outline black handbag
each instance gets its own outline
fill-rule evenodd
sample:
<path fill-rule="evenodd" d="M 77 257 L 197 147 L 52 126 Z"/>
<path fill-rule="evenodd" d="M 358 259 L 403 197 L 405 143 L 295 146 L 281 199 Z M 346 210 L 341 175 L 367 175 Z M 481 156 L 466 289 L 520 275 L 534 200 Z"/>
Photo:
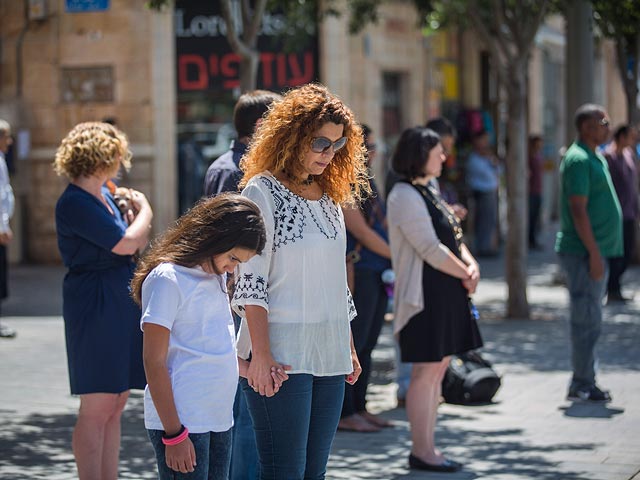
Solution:
<path fill-rule="evenodd" d="M 483 358 L 478 352 L 471 351 L 457 355 L 453 355 L 442 382 L 442 395 L 447 403 L 464 405 L 490 403 L 501 385 L 501 378 L 495 371 L 490 362 Z"/>

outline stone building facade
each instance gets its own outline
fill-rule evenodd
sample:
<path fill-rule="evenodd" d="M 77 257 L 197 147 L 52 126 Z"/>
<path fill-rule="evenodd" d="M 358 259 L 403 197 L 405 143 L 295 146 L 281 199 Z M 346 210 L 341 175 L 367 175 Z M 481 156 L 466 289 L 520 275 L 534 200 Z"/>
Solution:
<path fill-rule="evenodd" d="M 0 117 L 12 122 L 16 139 L 13 181 L 18 207 L 12 223 L 16 237 L 10 249 L 12 261 L 58 263 L 54 216 L 55 201 L 67 182 L 54 175 L 51 165 L 58 143 L 77 122 L 115 117 L 119 126 L 129 137 L 134 156 L 133 169 L 120 182 L 146 193 L 154 210 L 154 231 L 164 230 L 178 215 L 178 139 L 182 126 L 178 117 L 176 43 L 173 11 L 150 12 L 141 1 L 115 0 L 42 0 L 29 2 L 0 0 Z M 430 117 L 464 108 L 495 108 L 499 94 L 492 82 L 483 47 L 471 33 L 448 32 L 425 37 L 418 27 L 417 14 L 410 1 L 399 0 L 381 5 L 378 22 L 357 35 L 348 34 L 346 17 L 327 17 L 317 29 L 318 79 L 343 99 L 354 111 L 359 120 L 372 126 L 382 148 L 374 173 L 382 179 L 393 142 L 404 128 L 423 123 Z M 530 68 L 531 102 L 530 117 L 533 130 L 554 132 L 546 107 L 545 67 L 548 75 L 563 75 L 562 22 L 553 19 L 540 36 Z M 604 45 L 600 50 L 599 100 L 609 107 L 614 122 L 622 119 L 619 79 L 615 76 L 611 48 Z M 74 12 L 69 5 L 108 5 L 105 10 Z"/>
<path fill-rule="evenodd" d="M 126 0 L 110 0 L 108 10 L 76 13 L 65 10 L 68 3 L 63 0 L 36 2 L 42 9 L 25 16 L 25 2 L 2 0 L 0 4 L 1 33 L 0 116 L 12 122 L 16 143 L 14 154 L 15 172 L 12 179 L 17 201 L 13 227 L 16 237 L 10 249 L 14 261 L 24 260 L 40 263 L 58 262 L 54 215 L 55 202 L 67 182 L 53 174 L 52 161 L 59 142 L 73 126 L 79 122 L 115 118 L 119 127 L 128 134 L 134 156 L 134 167 L 122 182 L 146 193 L 154 207 L 156 229 L 163 228 L 175 217 L 175 203 L 172 198 L 175 187 L 175 121 L 172 25 L 170 15 L 151 12 L 144 7 L 144 2 L 130 2 Z"/>

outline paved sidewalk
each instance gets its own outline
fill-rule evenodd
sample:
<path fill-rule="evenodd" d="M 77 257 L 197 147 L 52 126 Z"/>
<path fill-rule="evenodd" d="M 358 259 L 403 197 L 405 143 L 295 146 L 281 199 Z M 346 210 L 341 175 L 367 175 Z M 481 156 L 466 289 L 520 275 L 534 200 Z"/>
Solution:
<path fill-rule="evenodd" d="M 438 442 L 447 455 L 466 464 L 464 470 L 455 474 L 436 474 L 411 471 L 406 467 L 410 446 L 408 424 L 404 410 L 395 408 L 395 388 L 393 382 L 393 348 L 390 325 L 386 325 L 374 355 L 375 367 L 370 399 L 372 409 L 395 422 L 395 427 L 376 434 L 338 433 L 331 456 L 327 479 L 447 479 L 640 480 L 640 307 L 640 296 L 630 304 L 605 308 L 605 320 L 600 345 L 600 383 L 611 390 L 614 400 L 608 407 L 572 404 L 564 399 L 569 376 L 568 341 L 566 323 L 567 301 L 565 289 L 551 283 L 556 270 L 555 257 L 550 249 L 530 254 L 528 299 L 532 305 L 532 321 L 504 320 L 505 287 L 502 258 L 482 262 L 483 279 L 475 300 L 482 314 L 481 326 L 487 354 L 503 377 L 503 385 L 492 405 L 473 407 L 442 405 L 437 431 Z M 78 400 L 69 395 L 60 296 L 62 269 L 55 267 L 14 267 L 11 272 L 11 297 L 3 306 L 3 321 L 19 331 L 15 340 L 0 340 L 0 367 L 3 374 L 0 407 L 0 479 L 10 480 L 37 479 L 71 479 L 76 477 L 70 443 Z M 143 428 L 141 394 L 134 393 L 123 418 L 123 443 L 120 478 L 139 479 L 156 478 L 154 458 Z M 625 276 L 626 294 L 634 293 L 640 284 L 640 267 L 635 266 Z"/>

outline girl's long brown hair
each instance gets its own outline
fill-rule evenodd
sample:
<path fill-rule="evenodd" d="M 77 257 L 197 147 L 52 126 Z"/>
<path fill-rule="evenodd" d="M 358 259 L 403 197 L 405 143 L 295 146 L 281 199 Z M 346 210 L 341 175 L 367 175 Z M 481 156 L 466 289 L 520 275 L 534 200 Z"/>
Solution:
<path fill-rule="evenodd" d="M 188 267 L 192 267 L 211 261 L 214 256 L 224 253 L 236 247 L 242 247 L 260 254 L 264 248 L 266 241 L 266 231 L 261 213 L 256 203 L 238 194 L 226 193 L 199 202 L 181 217 L 163 234 L 154 240 L 139 262 L 131 283 L 131 294 L 135 302 L 140 306 L 142 285 L 149 273 L 158 265 L 166 262 Z"/>
<path fill-rule="evenodd" d="M 285 93 L 282 100 L 274 102 L 253 136 L 249 149 L 241 163 L 244 174 L 239 187 L 244 187 L 251 178 L 267 170 L 272 172 L 285 171 L 297 177 L 303 173 L 302 161 L 309 150 L 314 133 L 326 123 L 342 124 L 347 141 L 345 147 L 338 151 L 321 176 L 315 178 L 325 193 L 336 202 L 342 204 L 358 200 L 370 192 L 361 127 L 356 122 L 353 113 L 342 101 L 328 91 L 327 87 L 317 84 L 308 84 Z"/>

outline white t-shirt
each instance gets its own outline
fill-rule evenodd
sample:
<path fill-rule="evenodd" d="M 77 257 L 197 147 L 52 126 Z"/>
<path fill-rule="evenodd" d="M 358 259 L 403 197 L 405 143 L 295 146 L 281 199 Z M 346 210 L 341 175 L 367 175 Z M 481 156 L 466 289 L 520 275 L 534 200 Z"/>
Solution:
<path fill-rule="evenodd" d="M 350 321 L 356 313 L 347 285 L 345 261 L 346 239 L 344 220 L 340 206 L 325 195 L 318 201 L 307 200 L 293 193 L 267 171 L 251 179 L 241 194 L 257 203 L 262 211 L 267 231 L 267 241 L 262 255 L 253 257 L 249 262 L 239 265 L 232 304 L 239 316 L 245 317 L 244 306 L 255 305 L 265 308 L 268 313 L 270 348 L 275 361 L 293 366 L 289 373 L 305 373 L 321 376 L 347 374 L 352 371 L 350 352 Z M 238 355 L 247 359 L 252 347 L 245 318 L 243 318 L 238 338 Z"/>
<path fill-rule="evenodd" d="M 225 284 L 227 275 L 214 275 L 206 273 L 199 267 L 188 268 L 164 262 L 152 270 L 143 283 L 141 328 L 146 323 L 158 324 L 170 330 L 167 362 L 175 403 L 180 420 L 192 433 L 221 432 L 226 431 L 233 426 L 233 404 L 238 381 L 238 369 L 234 327 Z M 164 430 L 154 405 L 147 384 L 144 402 L 145 428 L 150 429 Z"/>

